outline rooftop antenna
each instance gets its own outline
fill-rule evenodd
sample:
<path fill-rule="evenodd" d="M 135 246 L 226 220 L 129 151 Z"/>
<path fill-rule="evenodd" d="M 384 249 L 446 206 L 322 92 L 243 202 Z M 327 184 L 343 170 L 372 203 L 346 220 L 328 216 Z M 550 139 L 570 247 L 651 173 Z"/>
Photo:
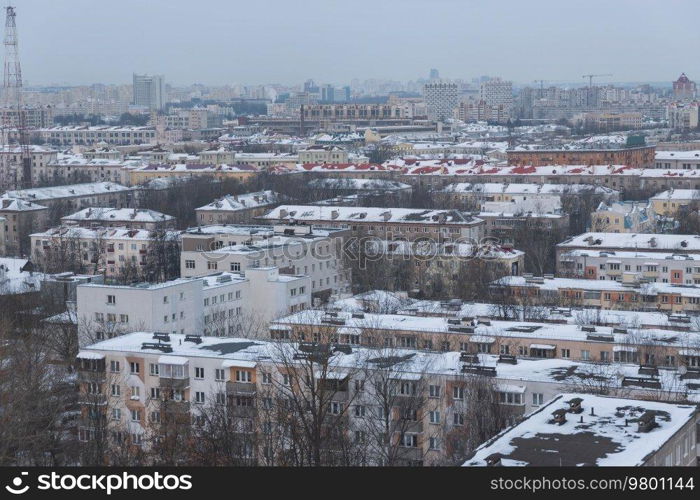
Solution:
<path fill-rule="evenodd" d="M 27 188 L 32 186 L 31 157 L 26 128 L 26 113 L 22 100 L 22 80 L 21 67 L 18 49 L 18 38 L 16 26 L 16 13 L 14 7 L 7 5 L 6 10 L 5 35 L 4 40 L 5 52 L 3 85 L 5 110 L 3 124 L 3 142 L 9 150 L 11 132 L 14 127 L 17 131 L 17 139 L 20 150 L 20 154 L 22 177 L 22 187 Z M 16 119 L 12 116 L 16 109 Z M 9 155 L 5 155 L 7 159 L 9 162 Z"/>

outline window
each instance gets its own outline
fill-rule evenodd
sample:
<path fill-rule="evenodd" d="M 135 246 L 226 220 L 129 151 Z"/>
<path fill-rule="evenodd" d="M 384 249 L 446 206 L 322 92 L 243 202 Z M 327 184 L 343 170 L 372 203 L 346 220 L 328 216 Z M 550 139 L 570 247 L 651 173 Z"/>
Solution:
<path fill-rule="evenodd" d="M 272 384 L 272 375 L 268 372 L 262 372 L 262 383 L 265 384 Z"/>
<path fill-rule="evenodd" d="M 570 349 L 564 348 L 562 349 L 561 350 L 561 357 L 564 358 L 570 358 Z"/>
<path fill-rule="evenodd" d="M 140 364 L 136 362 L 130 362 L 130 373 L 133 374 L 139 374 L 140 372 Z"/>
<path fill-rule="evenodd" d="M 218 266 L 217 262 L 209 261 L 207 263 L 207 269 L 210 270 L 215 270 L 219 267 Z"/>
<path fill-rule="evenodd" d="M 283 374 L 283 385 L 289 386 L 290 385 L 291 385 L 292 378 L 291 376 L 287 374 Z"/>
<path fill-rule="evenodd" d="M 364 417 L 366 413 L 366 407 L 361 405 L 355 405 L 354 410 L 355 417 Z"/>
<path fill-rule="evenodd" d="M 523 404 L 522 398 L 522 394 L 518 393 L 508 392 L 500 392 L 499 395 L 501 404 L 514 405 L 519 405 Z"/>
<path fill-rule="evenodd" d="M 150 399 L 155 400 L 161 399 L 160 398 L 161 394 L 160 389 L 159 387 L 152 387 L 150 390 Z"/>
<path fill-rule="evenodd" d="M 437 385 L 430 385 L 429 388 L 429 397 L 434 398 L 439 398 L 440 396 L 441 391 L 441 387 Z"/>
<path fill-rule="evenodd" d="M 160 411 L 151 411 L 149 417 L 150 422 L 155 423 L 160 423 L 161 420 Z"/>
<path fill-rule="evenodd" d="M 236 381 L 239 382 L 252 382 L 252 374 L 250 371 L 240 370 L 236 370 Z"/>
<path fill-rule="evenodd" d="M 112 384 L 111 387 L 111 395 L 114 396 L 120 396 L 120 385 L 116 384 Z"/>
<path fill-rule="evenodd" d="M 532 396 L 532 405 L 535 406 L 539 406 L 543 404 L 543 394 L 541 393 L 533 393 Z"/>
<path fill-rule="evenodd" d="M 120 363 L 121 362 L 112 360 L 111 362 L 110 360 L 110 371 L 114 373 L 120 372 Z"/>
<path fill-rule="evenodd" d="M 224 381 L 225 379 L 225 370 L 223 369 L 215 369 L 215 380 L 220 381 Z"/>
<path fill-rule="evenodd" d="M 134 409 L 130 410 L 131 417 L 131 421 L 135 422 L 139 422 L 141 417 L 140 410 L 132 410 Z"/>
<path fill-rule="evenodd" d="M 457 412 L 453 414 L 453 424 L 456 426 L 460 426 L 464 425 L 464 414 L 460 412 Z"/>
<path fill-rule="evenodd" d="M 110 305 L 115 305 L 116 303 L 116 299 L 115 295 L 107 295 L 107 304 Z"/>
<path fill-rule="evenodd" d="M 439 439 L 436 437 L 430 437 L 429 440 L 429 449 L 432 450 L 439 450 L 440 448 L 439 443 Z"/>
<path fill-rule="evenodd" d="M 342 411 L 343 406 L 342 403 L 335 401 L 331 401 L 328 406 L 328 409 L 329 413 L 335 415 L 339 415 Z"/>
<path fill-rule="evenodd" d="M 458 400 L 463 400 L 464 398 L 464 387 L 456 386 L 454 387 L 453 388 L 453 399 Z"/>
<path fill-rule="evenodd" d="M 581 359 L 584 360 L 590 360 L 590 351 L 588 350 L 582 350 L 581 353 Z"/>
<path fill-rule="evenodd" d="M 202 391 L 196 391 L 195 394 L 195 403 L 202 404 L 205 402 L 205 393 Z"/>
<path fill-rule="evenodd" d="M 401 446 L 406 447 L 418 448 L 418 438 L 417 434 L 412 434 L 406 433 L 401 436 L 401 441 L 400 439 Z"/>
<path fill-rule="evenodd" d="M 159 365 L 156 363 L 149 363 L 149 372 L 151 376 L 158 376 L 159 374 Z"/>
<path fill-rule="evenodd" d="M 138 386 L 131 386 L 130 389 L 130 394 L 131 394 L 130 398 L 133 400 L 138 400 L 140 397 L 140 387 Z"/>
<path fill-rule="evenodd" d="M 429 420 L 431 424 L 439 424 L 440 422 L 440 412 L 436 410 L 434 410 L 429 412 Z"/>
<path fill-rule="evenodd" d="M 240 272 L 241 267 L 239 262 L 231 262 L 230 266 L 230 270 L 233 272 Z"/>
<path fill-rule="evenodd" d="M 198 379 L 203 379 L 204 377 L 204 368 L 202 367 L 195 367 L 195 378 Z"/>
<path fill-rule="evenodd" d="M 120 420 L 121 418 L 121 410 L 118 408 L 113 408 L 111 413 L 112 415 L 112 420 Z"/>
<path fill-rule="evenodd" d="M 185 260 L 185 265 L 186 269 L 194 269 L 195 267 L 195 261 L 193 260 Z"/>
<path fill-rule="evenodd" d="M 120 314 L 120 322 L 123 323 L 128 323 L 129 321 L 129 319 L 128 315 L 124 314 Z"/>

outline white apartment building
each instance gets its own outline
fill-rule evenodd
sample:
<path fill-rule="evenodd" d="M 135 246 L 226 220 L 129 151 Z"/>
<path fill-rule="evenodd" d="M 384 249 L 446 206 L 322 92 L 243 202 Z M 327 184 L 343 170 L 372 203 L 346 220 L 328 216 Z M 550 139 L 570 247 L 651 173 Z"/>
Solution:
<path fill-rule="evenodd" d="M 143 283 L 127 286 L 100 284 L 85 284 L 77 287 L 77 313 L 81 345 L 130 332 L 144 330 L 171 333 L 220 336 L 251 335 L 264 332 L 270 320 L 311 307 L 310 281 L 307 276 L 281 276 L 277 268 L 250 269 L 246 274 L 224 272 L 198 278 L 182 278 L 162 283 Z"/>
<path fill-rule="evenodd" d="M 61 126 L 42 129 L 37 130 L 39 137 L 49 144 L 60 146 L 86 145 L 100 143 L 119 145 L 130 145 L 147 144 L 156 141 L 156 128 L 145 126 L 141 127 L 137 126 L 132 127 L 124 126 L 104 126 Z"/>
<path fill-rule="evenodd" d="M 246 193 L 235 195 L 226 195 L 204 206 L 195 209 L 196 217 L 199 224 L 228 224 L 245 223 L 250 222 L 252 218 L 263 214 L 274 205 L 277 204 L 280 197 L 278 193 L 269 190 L 256 192 Z"/>
<path fill-rule="evenodd" d="M 155 110 L 159 110 L 163 108 L 165 103 L 165 92 L 164 79 L 163 75 L 133 74 L 133 105 Z"/>
<path fill-rule="evenodd" d="M 499 78 L 494 78 L 482 83 L 480 89 L 480 100 L 484 101 L 485 105 L 491 107 L 495 106 L 497 107 L 501 106 L 509 114 L 513 104 L 513 98 L 512 81 L 505 81 Z"/>
<path fill-rule="evenodd" d="M 562 254 L 557 264 L 559 274 L 565 276 L 601 280 L 612 280 L 630 284 L 636 284 L 648 282 L 670 283 L 680 285 L 700 285 L 700 255 L 620 251 L 616 252 L 588 250 L 573 250 Z"/>
<path fill-rule="evenodd" d="M 436 121 L 442 121 L 453 116 L 453 112 L 459 103 L 459 89 L 457 84 L 444 82 L 434 82 L 424 84 L 423 93 L 427 108 L 428 119 Z"/>
<path fill-rule="evenodd" d="M 696 170 L 700 169 L 700 150 L 680 151 L 673 151 L 657 150 L 655 154 L 655 168 L 660 169 L 673 169 Z"/>
<path fill-rule="evenodd" d="M 250 270 L 273 267 L 278 268 L 281 275 L 308 276 L 310 280 L 309 291 L 315 299 L 326 300 L 333 294 L 346 290 L 349 285 L 349 271 L 345 267 L 341 252 L 343 240 L 349 232 L 336 229 L 313 229 L 309 226 L 276 226 L 267 228 L 251 226 L 204 226 L 182 233 L 181 272 L 182 277 L 195 277 L 223 271 L 248 274 Z"/>

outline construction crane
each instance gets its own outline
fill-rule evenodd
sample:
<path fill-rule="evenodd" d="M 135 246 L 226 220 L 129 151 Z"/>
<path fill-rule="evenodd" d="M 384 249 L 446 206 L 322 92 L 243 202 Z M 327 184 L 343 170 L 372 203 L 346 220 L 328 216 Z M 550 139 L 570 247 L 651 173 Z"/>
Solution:
<path fill-rule="evenodd" d="M 613 76 L 612 74 L 587 74 L 582 76 L 582 78 L 588 78 L 589 82 L 588 87 L 591 88 L 593 78 Z"/>
<path fill-rule="evenodd" d="M 18 49 L 18 39 L 16 25 L 16 17 L 15 8 L 7 5 L 4 43 L 5 49 L 3 91 L 4 95 L 4 108 L 3 133 L 4 147 L 8 148 L 7 154 L 3 155 L 7 160 L 3 166 L 7 168 L 10 156 L 11 133 L 14 128 L 17 132 L 17 139 L 21 169 L 23 187 L 31 187 L 32 181 L 30 145 L 27 134 L 26 115 L 22 99 L 22 80 L 21 67 Z M 5 168 L 3 174 L 8 175 L 9 169 Z"/>
<path fill-rule="evenodd" d="M 590 98 L 593 78 L 613 76 L 612 74 L 585 74 L 587 75 L 582 75 L 582 78 L 588 78 L 589 82 L 586 94 L 586 106 L 589 107 L 590 103 Z"/>

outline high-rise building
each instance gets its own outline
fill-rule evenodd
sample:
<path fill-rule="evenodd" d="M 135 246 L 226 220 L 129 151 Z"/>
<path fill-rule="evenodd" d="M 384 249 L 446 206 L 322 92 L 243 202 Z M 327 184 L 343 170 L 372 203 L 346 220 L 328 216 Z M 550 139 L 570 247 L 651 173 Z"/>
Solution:
<path fill-rule="evenodd" d="M 159 110 L 163 108 L 165 103 L 164 78 L 162 75 L 145 75 L 133 74 L 133 99 L 132 103 L 136 106 L 141 106 L 150 109 L 155 109 Z"/>
<path fill-rule="evenodd" d="M 678 79 L 673 83 L 673 87 L 674 97 L 678 99 L 694 99 L 696 95 L 696 86 L 695 82 L 691 81 L 683 72 Z"/>
<path fill-rule="evenodd" d="M 437 69 L 434 68 L 430 70 L 430 74 L 429 76 L 430 80 L 438 80 L 440 79 L 439 72 Z"/>
<path fill-rule="evenodd" d="M 334 102 L 335 98 L 335 88 L 331 84 L 326 84 L 321 87 L 321 101 L 330 103 Z"/>
<path fill-rule="evenodd" d="M 482 83 L 480 87 L 480 100 L 485 108 L 491 110 L 490 115 L 493 115 L 492 119 L 499 122 L 507 121 L 510 117 L 513 104 L 513 97 L 512 82 L 502 80 L 499 78 L 494 78 Z"/>
<path fill-rule="evenodd" d="M 453 116 L 453 112 L 459 102 L 459 94 L 458 85 L 453 83 L 438 82 L 424 84 L 424 97 L 427 107 L 428 118 L 431 120 L 442 121 Z"/>

